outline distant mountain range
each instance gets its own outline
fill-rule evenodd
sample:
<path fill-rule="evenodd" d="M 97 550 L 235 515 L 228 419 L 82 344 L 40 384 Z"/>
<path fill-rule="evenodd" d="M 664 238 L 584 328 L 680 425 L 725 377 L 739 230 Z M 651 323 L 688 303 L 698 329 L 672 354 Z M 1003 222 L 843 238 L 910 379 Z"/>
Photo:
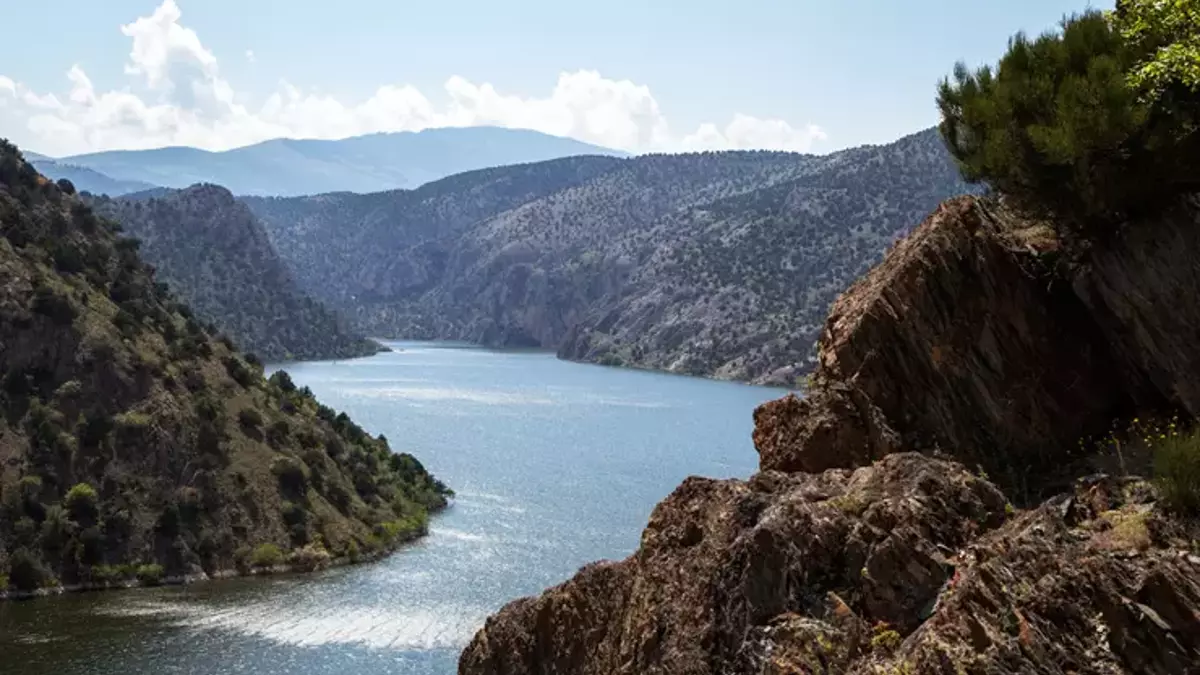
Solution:
<path fill-rule="evenodd" d="M 198 183 L 219 184 L 238 195 L 295 196 L 347 191 L 363 193 L 415 187 L 454 174 L 483 168 L 549 160 L 576 155 L 627 156 L 622 152 L 535 131 L 492 127 L 468 127 L 367 135 L 338 140 L 303 140 L 277 139 L 220 153 L 185 147 L 103 152 L 53 159 L 27 152 L 31 162 L 48 177 L 70 179 L 79 190 L 116 196 L 155 187 L 185 188 Z"/>
<path fill-rule="evenodd" d="M 97 194 L 120 195 L 142 191 L 154 188 L 152 184 L 135 180 L 119 180 L 86 167 L 70 164 L 68 160 L 56 160 L 32 153 L 26 153 L 27 160 L 41 173 L 56 180 L 67 179 L 79 190 Z"/>
<path fill-rule="evenodd" d="M 376 354 L 383 347 L 349 331 L 338 316 L 301 291 L 282 260 L 278 257 L 258 219 L 225 188 L 211 185 L 198 185 L 182 190 L 157 189 L 119 198 L 93 197 L 89 203 L 96 212 L 120 223 L 126 234 L 140 239 L 140 255 L 157 268 L 157 274 L 201 319 L 233 338 L 238 347 L 269 361 L 342 358 Z"/>
<path fill-rule="evenodd" d="M 246 198 L 302 288 L 352 319 L 367 334 L 389 337 L 463 339 L 494 346 L 536 346 L 555 349 L 565 358 L 790 385 L 808 369 L 813 346 L 831 301 L 880 257 L 886 248 L 948 197 L 968 192 L 935 130 L 930 129 L 885 146 L 866 146 L 823 156 L 773 152 L 726 152 L 636 157 L 586 156 L 469 172 L 407 190 L 368 194 L 329 194 L 297 198 Z"/>

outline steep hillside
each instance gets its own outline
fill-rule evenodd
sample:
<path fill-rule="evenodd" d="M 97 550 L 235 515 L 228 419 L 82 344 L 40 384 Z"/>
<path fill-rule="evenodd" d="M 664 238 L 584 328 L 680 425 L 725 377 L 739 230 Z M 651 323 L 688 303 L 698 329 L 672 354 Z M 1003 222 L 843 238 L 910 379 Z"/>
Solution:
<path fill-rule="evenodd" d="M 135 151 L 112 151 L 68 157 L 59 161 L 85 167 L 124 181 L 135 181 L 181 189 L 196 183 L 219 183 L 239 195 L 294 196 L 346 191 L 363 193 L 415 187 L 450 175 L 489 167 L 541 161 L 584 154 L 622 156 L 626 154 L 570 139 L 527 130 L 487 127 L 429 129 L 419 132 L 382 133 L 330 141 L 279 139 L 218 153 L 183 147 Z"/>
<path fill-rule="evenodd" d="M 118 180 L 91 169 L 47 158 L 29 160 L 40 173 L 53 180 L 65 179 L 70 181 L 78 191 L 101 195 L 118 196 L 153 189 L 154 185 L 145 182 L 133 180 Z"/>
<path fill-rule="evenodd" d="M 873 262 L 896 237 L 944 198 L 967 191 L 932 129 L 883 147 L 863 147 L 823 157 L 771 152 L 737 152 L 647 156 L 627 160 L 587 157 L 466 174 L 434 183 L 412 192 L 246 200 L 267 226 L 278 249 L 307 290 L 349 315 L 361 330 L 382 336 L 464 339 L 490 345 L 556 348 L 562 357 L 790 385 L 805 368 L 822 314 L 839 291 Z"/>
<path fill-rule="evenodd" d="M 293 385 L 284 372 L 264 381 L 261 366 L 233 350 L 230 343 L 207 332 L 139 259 L 137 241 L 115 237 L 114 228 L 71 194 L 70 186 L 46 180 L 6 141 L 0 145 L 0 584 L 23 591 L 61 584 L 107 585 L 139 578 L 142 582 L 285 564 L 305 568 L 327 564 L 333 555 L 354 559 L 388 550 L 425 530 L 427 512 L 444 506 L 448 491 L 410 455 L 392 453 L 384 437 L 375 438 Z"/>
<path fill-rule="evenodd" d="M 198 185 L 184 190 L 134 194 L 122 199 L 95 198 L 91 203 L 98 213 L 118 222 L 127 233 L 141 240 L 141 254 L 200 319 L 210 322 L 234 339 L 238 347 L 269 361 L 355 357 L 379 352 L 381 346 L 347 331 L 336 315 L 302 292 L 296 285 L 290 273 L 274 251 L 258 219 L 223 187 Z"/>

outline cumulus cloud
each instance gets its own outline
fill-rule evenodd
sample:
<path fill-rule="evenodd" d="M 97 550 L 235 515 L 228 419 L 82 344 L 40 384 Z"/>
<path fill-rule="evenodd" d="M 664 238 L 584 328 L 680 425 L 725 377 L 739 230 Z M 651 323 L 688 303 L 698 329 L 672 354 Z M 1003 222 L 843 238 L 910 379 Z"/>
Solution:
<path fill-rule="evenodd" d="M 285 80 L 257 106 L 251 107 L 222 75 L 216 55 L 204 45 L 196 32 L 180 23 L 183 14 L 175 0 L 165 0 L 154 12 L 119 28 L 132 44 L 124 71 L 135 86 L 100 92 L 79 64 L 67 71 L 67 95 L 37 92 L 11 78 L 0 74 L 0 109 L 5 118 L 18 122 L 27 133 L 14 139 L 48 153 L 62 155 L 116 148 L 147 148 L 183 144 L 217 151 L 279 137 L 336 138 L 374 132 L 415 131 L 431 127 L 490 125 L 531 129 L 635 152 L 758 148 L 805 151 L 826 137 L 814 124 L 794 127 L 786 121 L 737 114 L 722 128 L 707 122 L 689 134 L 675 135 L 650 88 L 627 80 L 608 79 L 592 69 L 561 73 L 548 96 L 526 96 L 502 92 L 489 83 L 475 83 L 456 75 L 444 82 L 444 103 L 437 104 L 410 84 L 383 84 L 367 99 L 350 103 L 316 92 L 304 92 Z M 247 62 L 254 62 L 254 52 L 245 51 Z"/>
<path fill-rule="evenodd" d="M 810 124 L 798 129 L 782 120 L 774 119 L 762 119 L 738 113 L 723 131 L 711 123 L 702 124 L 695 132 L 684 137 L 681 143 L 684 150 L 757 149 L 773 149 L 800 152 L 809 151 L 815 142 L 826 140 L 826 134 L 819 126 Z"/>

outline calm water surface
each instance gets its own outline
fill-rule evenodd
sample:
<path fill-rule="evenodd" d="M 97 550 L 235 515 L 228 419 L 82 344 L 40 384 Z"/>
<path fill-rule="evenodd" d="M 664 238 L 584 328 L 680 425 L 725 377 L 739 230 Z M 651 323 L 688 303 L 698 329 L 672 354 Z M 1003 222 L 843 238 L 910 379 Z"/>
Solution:
<path fill-rule="evenodd" d="M 0 603 L 0 672 L 26 675 L 127 674 L 445 674 L 454 672 L 458 653 L 489 614 L 513 599 L 563 581 L 588 561 L 621 558 L 633 551 L 652 507 L 686 476 L 745 477 L 754 470 L 757 458 L 750 441 L 752 408 L 781 391 L 704 380 L 567 363 L 543 353 L 499 352 L 416 343 L 393 343 L 400 351 L 359 360 L 286 365 L 296 383 L 309 386 L 326 404 L 346 411 L 369 431 L 386 434 L 393 448 L 411 452 L 459 493 L 452 507 L 432 521 L 430 536 L 382 562 L 303 576 L 209 582 L 186 587 L 70 595 L 21 603 Z"/>

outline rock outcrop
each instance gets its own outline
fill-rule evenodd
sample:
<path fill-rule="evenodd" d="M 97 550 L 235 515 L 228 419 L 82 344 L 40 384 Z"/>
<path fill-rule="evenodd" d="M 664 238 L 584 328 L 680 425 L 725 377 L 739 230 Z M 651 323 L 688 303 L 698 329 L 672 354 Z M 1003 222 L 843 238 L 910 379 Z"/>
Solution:
<path fill-rule="evenodd" d="M 1108 430 L 1114 419 L 1137 411 L 1194 410 L 1193 386 L 1199 377 L 1196 227 L 1189 209 L 1120 234 L 1103 248 L 1070 253 L 1046 225 L 1022 221 L 993 200 L 962 198 L 947 202 L 834 304 L 823 333 L 813 387 L 805 400 L 789 397 L 764 405 L 754 414 L 761 472 L 746 481 L 689 479 L 655 509 L 638 551 L 625 561 L 594 564 L 540 597 L 514 601 L 487 622 L 461 656 L 461 675 L 521 673 L 1189 673 L 1200 663 L 1200 559 L 1195 549 L 1198 524 L 1165 514 L 1146 482 L 1097 475 L 1075 480 L 1088 467 L 1079 439 Z"/>
<path fill-rule="evenodd" d="M 1104 433 L 1117 418 L 1136 410 L 1180 408 L 1197 413 L 1193 376 L 1199 372 L 1197 281 L 1200 270 L 1193 257 L 1200 247 L 1192 222 L 1180 216 L 1133 229 L 1110 249 L 1090 251 L 1088 265 L 1069 265 L 1061 244 L 1046 225 L 1024 222 L 994 201 L 965 197 L 946 202 L 887 258 L 835 302 L 823 332 L 814 386 L 803 401 L 791 396 L 757 409 L 754 437 L 763 470 L 812 471 L 859 465 L 901 449 L 946 453 L 973 468 L 980 467 L 1010 487 L 1060 489 L 1054 480 L 1076 474 L 1078 440 Z"/>

